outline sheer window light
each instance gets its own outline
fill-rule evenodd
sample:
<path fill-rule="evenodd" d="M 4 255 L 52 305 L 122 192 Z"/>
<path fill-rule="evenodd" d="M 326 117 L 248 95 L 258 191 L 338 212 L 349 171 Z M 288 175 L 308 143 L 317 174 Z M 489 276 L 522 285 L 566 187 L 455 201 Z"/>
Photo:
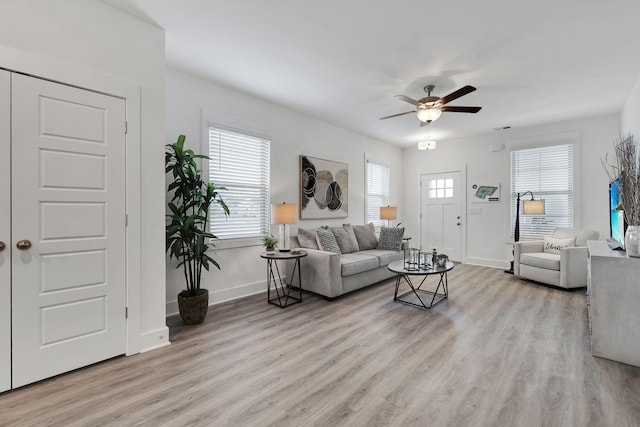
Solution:
<path fill-rule="evenodd" d="M 386 166 L 367 161 L 367 195 L 366 218 L 367 223 L 372 223 L 376 226 L 382 226 L 386 222 L 380 218 L 380 208 L 389 205 L 389 168 Z"/>

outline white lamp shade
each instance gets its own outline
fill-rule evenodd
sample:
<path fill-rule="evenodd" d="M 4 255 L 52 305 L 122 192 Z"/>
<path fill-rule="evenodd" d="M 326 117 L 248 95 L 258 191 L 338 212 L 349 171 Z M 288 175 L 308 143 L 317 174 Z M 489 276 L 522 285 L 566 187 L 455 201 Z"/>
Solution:
<path fill-rule="evenodd" d="M 280 204 L 272 204 L 272 220 L 274 224 L 293 224 L 297 223 L 298 210 L 296 204 L 289 204 L 284 203 Z"/>
<path fill-rule="evenodd" d="M 440 116 L 442 111 L 438 108 L 421 108 L 423 109 L 418 109 L 417 116 L 420 121 L 425 122 L 429 122 L 437 120 Z"/>
<path fill-rule="evenodd" d="M 523 215 L 538 215 L 545 214 L 545 201 L 541 199 L 542 200 L 531 200 L 523 202 Z"/>
<path fill-rule="evenodd" d="M 397 217 L 397 207 L 394 207 L 389 206 L 385 207 L 380 207 L 380 219 L 387 220 L 395 220 Z"/>

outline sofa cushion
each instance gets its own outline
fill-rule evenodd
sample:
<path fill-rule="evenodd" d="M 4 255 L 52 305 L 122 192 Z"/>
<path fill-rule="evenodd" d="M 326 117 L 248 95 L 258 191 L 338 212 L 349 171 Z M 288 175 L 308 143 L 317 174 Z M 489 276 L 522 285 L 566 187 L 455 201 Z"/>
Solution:
<path fill-rule="evenodd" d="M 560 271 L 560 255 L 551 253 L 538 252 L 536 253 L 527 253 L 521 254 L 520 259 L 520 264 L 551 270 Z"/>
<path fill-rule="evenodd" d="M 386 250 L 390 250 L 399 251 L 402 246 L 402 241 L 404 233 L 404 227 L 396 227 L 392 228 L 386 227 L 382 227 L 380 234 L 380 237 L 378 242 L 377 249 Z"/>
<path fill-rule="evenodd" d="M 298 228 L 298 234 L 297 236 L 299 245 L 301 248 L 314 249 L 319 249 L 316 238 L 316 230 L 309 230 L 302 228 Z"/>
<path fill-rule="evenodd" d="M 543 251 L 546 253 L 557 254 L 559 255 L 562 248 L 571 247 L 575 246 L 576 237 L 564 238 L 559 238 L 544 236 L 544 247 Z"/>
<path fill-rule="evenodd" d="M 340 254 L 341 252 L 334 235 L 330 229 L 320 229 L 316 230 L 316 236 L 319 249 Z"/>
<path fill-rule="evenodd" d="M 399 251 L 381 250 L 376 249 L 372 250 L 361 251 L 358 253 L 365 255 L 370 255 L 378 257 L 378 263 L 380 267 L 386 266 L 392 262 L 403 259 L 404 255 L 403 251 Z"/>
<path fill-rule="evenodd" d="M 341 270 L 341 276 L 348 276 L 367 271 L 376 269 L 379 266 L 377 257 L 371 255 L 363 254 L 361 252 L 345 254 L 340 256 Z"/>
<path fill-rule="evenodd" d="M 378 244 L 378 240 L 375 234 L 375 228 L 373 224 L 374 223 L 370 223 L 366 225 L 352 225 L 358 244 L 359 248 L 362 252 L 362 250 L 375 249 Z"/>
<path fill-rule="evenodd" d="M 338 245 L 342 254 L 351 253 L 359 251 L 359 246 L 352 226 L 347 224 L 341 227 L 332 227 L 331 230 L 335 237 Z"/>

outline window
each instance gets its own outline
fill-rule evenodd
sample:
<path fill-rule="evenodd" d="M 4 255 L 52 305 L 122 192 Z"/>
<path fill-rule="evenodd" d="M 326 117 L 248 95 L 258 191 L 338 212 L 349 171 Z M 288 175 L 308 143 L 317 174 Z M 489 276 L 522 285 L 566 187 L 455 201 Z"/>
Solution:
<path fill-rule="evenodd" d="M 446 179 L 433 179 L 429 180 L 429 198 L 454 198 L 453 179 L 448 178 Z"/>
<path fill-rule="evenodd" d="M 372 223 L 376 226 L 381 226 L 385 223 L 380 218 L 380 207 L 389 205 L 389 168 L 386 166 L 367 161 L 367 196 L 366 219 L 367 223 Z"/>
<path fill-rule="evenodd" d="M 227 191 L 221 191 L 222 198 L 229 207 L 231 213 L 227 218 L 218 206 L 212 206 L 210 214 L 211 218 L 211 231 L 220 239 L 231 239 L 260 237 L 270 232 L 270 202 L 269 197 L 270 141 L 266 139 L 212 127 L 209 127 L 209 180 L 213 182 L 218 186 L 226 187 Z"/>
<path fill-rule="evenodd" d="M 536 199 L 545 199 L 545 214 L 538 216 L 522 216 L 522 200 L 530 200 L 530 194 L 521 197 L 520 214 L 520 239 L 539 239 L 546 235 L 551 235 L 556 228 L 573 228 L 573 144 L 566 144 L 527 149 L 515 150 L 511 152 L 511 232 L 513 233 L 515 225 L 517 193 L 533 192 Z"/>

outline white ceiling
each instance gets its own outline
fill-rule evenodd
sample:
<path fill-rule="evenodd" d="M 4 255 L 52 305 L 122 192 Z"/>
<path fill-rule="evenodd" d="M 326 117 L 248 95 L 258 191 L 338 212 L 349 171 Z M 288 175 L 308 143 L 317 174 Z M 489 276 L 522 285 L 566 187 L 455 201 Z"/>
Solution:
<path fill-rule="evenodd" d="M 450 0 L 341 0 L 102 0 L 165 29 L 167 64 L 325 121 L 400 146 L 415 146 L 417 140 L 428 135 L 441 141 L 488 132 L 503 125 L 517 128 L 579 117 L 620 111 L 629 91 L 640 75 L 640 3 L 636 0 Z M 421 129 L 414 114 L 381 121 L 379 117 L 412 110 L 412 106 L 392 97 L 400 93 L 415 99 L 425 96 L 424 85 L 436 84 L 434 95 L 443 96 L 469 83 L 478 90 L 448 105 L 482 106 L 478 114 L 444 113 L 440 119 Z"/>

